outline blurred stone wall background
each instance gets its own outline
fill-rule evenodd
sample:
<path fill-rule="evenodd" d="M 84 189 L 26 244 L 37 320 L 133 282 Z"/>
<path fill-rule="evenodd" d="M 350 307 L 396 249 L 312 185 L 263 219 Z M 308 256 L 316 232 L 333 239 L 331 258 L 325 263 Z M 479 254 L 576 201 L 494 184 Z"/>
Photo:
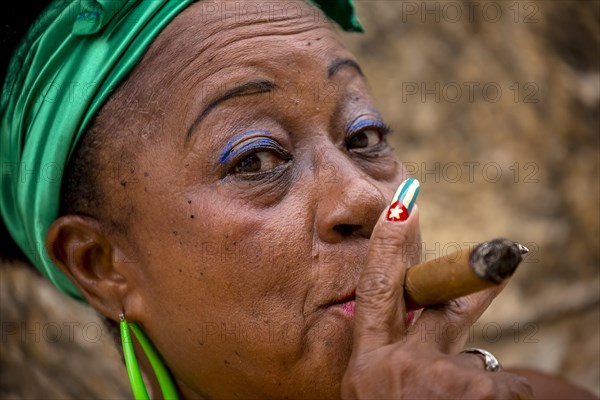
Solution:
<path fill-rule="evenodd" d="M 419 202 L 426 259 L 469 249 L 472 243 L 502 235 L 527 244 L 532 251 L 511 283 L 472 330 L 472 343 L 493 351 L 506 366 L 525 366 L 563 375 L 600 395 L 600 118 L 600 1 L 477 1 L 356 1 L 358 14 L 366 29 L 366 35 L 344 34 L 343 39 L 358 57 L 380 108 L 396 132 L 390 140 L 409 171 L 423 183 Z M 124 398 L 130 396 L 125 371 L 109 333 L 95 314 L 88 308 L 58 294 L 54 288 L 19 264 L 3 264 L 0 269 L 0 399 L 44 398 Z"/>

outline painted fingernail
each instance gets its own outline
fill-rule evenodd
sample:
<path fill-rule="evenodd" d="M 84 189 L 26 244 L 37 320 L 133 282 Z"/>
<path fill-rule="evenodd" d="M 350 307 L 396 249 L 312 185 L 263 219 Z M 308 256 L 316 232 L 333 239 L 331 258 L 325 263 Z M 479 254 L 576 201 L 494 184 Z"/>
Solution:
<path fill-rule="evenodd" d="M 402 183 L 398 188 L 393 198 L 387 213 L 387 221 L 405 221 L 409 216 L 419 193 L 420 187 L 419 181 L 413 178 L 409 178 Z"/>

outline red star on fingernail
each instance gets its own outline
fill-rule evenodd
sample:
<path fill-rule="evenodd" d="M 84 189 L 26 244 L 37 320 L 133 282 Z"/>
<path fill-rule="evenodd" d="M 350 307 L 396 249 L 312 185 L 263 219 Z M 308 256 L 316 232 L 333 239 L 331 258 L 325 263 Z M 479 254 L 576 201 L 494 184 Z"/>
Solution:
<path fill-rule="evenodd" d="M 403 221 L 407 219 L 408 217 L 408 212 L 403 204 L 399 201 L 395 201 L 388 209 L 387 218 L 390 221 Z"/>

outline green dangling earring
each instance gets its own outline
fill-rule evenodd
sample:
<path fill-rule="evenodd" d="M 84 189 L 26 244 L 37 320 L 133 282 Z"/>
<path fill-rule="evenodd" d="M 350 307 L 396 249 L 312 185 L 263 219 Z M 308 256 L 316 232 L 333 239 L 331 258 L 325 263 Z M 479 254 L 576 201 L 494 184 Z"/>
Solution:
<path fill-rule="evenodd" d="M 150 363 L 159 383 L 164 399 L 169 400 L 178 400 L 178 394 L 170 374 L 165 365 L 161 357 L 147 337 L 136 323 L 128 323 L 125 319 L 124 315 L 120 313 L 120 329 L 122 341 L 123 352 L 127 371 L 135 400 L 149 400 L 149 396 L 142 377 L 134 351 L 133 345 L 129 329 L 131 329 L 141 345 Z"/>

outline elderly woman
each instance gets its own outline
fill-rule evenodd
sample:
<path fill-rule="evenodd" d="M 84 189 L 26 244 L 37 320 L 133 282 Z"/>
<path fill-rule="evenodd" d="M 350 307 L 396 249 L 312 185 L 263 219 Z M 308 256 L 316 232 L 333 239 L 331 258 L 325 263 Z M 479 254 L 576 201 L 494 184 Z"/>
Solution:
<path fill-rule="evenodd" d="M 13 55 L 4 86 L 1 105 L 2 219 L 13 239 L 43 274 L 65 293 L 86 302 L 121 328 L 125 359 L 135 397 L 200 398 L 528 398 L 533 395 L 527 379 L 509 372 L 487 372 L 481 354 L 461 353 L 467 334 L 449 337 L 424 334 L 450 325 L 466 328 L 476 321 L 500 290 L 491 289 L 418 313 L 407 313 L 402 297 L 406 269 L 419 262 L 420 237 L 416 201 L 419 183 L 409 180 L 385 138 L 389 130 L 378 112 L 356 59 L 344 48 L 322 10 L 301 0 L 275 3 L 160 1 L 129 1 L 53 2 L 32 26 Z M 324 13 L 347 30 L 361 30 L 349 2 L 319 2 Z"/>

